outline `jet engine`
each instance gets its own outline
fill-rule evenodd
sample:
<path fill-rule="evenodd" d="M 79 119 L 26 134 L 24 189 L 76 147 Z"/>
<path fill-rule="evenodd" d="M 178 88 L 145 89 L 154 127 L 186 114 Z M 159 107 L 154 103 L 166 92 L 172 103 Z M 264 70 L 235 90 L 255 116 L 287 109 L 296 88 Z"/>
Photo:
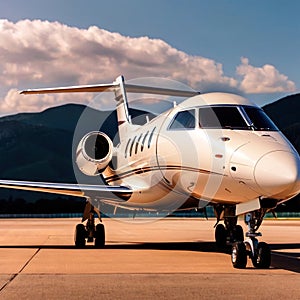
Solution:
<path fill-rule="evenodd" d="M 110 138 L 105 134 L 101 132 L 90 132 L 83 137 L 79 143 L 76 153 L 76 162 L 80 170 L 85 174 L 89 176 L 95 176 L 102 172 L 107 166 L 112 159 L 113 151 L 113 144 Z"/>

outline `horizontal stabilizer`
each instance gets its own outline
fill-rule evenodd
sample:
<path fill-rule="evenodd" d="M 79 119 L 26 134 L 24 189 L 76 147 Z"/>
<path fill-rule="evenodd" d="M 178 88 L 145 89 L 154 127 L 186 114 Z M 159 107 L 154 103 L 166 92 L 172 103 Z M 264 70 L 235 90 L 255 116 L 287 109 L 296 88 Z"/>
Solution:
<path fill-rule="evenodd" d="M 31 89 L 25 90 L 20 92 L 20 94 L 28 95 L 29 94 L 40 94 L 61 93 L 73 93 L 94 92 L 111 92 L 115 91 L 111 88 L 118 87 L 117 85 L 113 84 L 100 84 L 98 85 L 87 85 L 77 86 L 61 87 L 51 88 Z"/>
<path fill-rule="evenodd" d="M 52 88 L 32 89 L 21 91 L 20 94 L 28 95 L 29 94 L 38 94 L 61 93 L 72 93 L 91 92 L 95 93 L 96 92 L 114 92 L 120 87 L 120 83 L 117 79 L 114 83 L 110 84 L 85 85 L 79 86 L 62 87 Z M 123 83 L 127 93 L 140 93 L 153 94 L 174 96 L 183 97 L 190 97 L 201 94 L 200 92 L 184 90 L 173 89 L 156 87 L 136 85 L 129 84 Z"/>
<path fill-rule="evenodd" d="M 162 88 L 147 86 L 141 86 L 137 85 L 125 84 L 126 91 L 129 93 L 138 93 L 155 94 L 172 96 L 185 97 L 192 97 L 200 94 L 200 92 L 183 90 L 171 89 L 166 88 Z"/>

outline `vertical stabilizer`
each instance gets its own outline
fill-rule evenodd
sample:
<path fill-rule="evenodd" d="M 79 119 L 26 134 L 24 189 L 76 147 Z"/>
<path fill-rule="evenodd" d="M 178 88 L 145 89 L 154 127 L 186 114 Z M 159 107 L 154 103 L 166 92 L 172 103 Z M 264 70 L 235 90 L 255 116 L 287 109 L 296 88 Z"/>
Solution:
<path fill-rule="evenodd" d="M 123 76 L 119 76 L 114 82 L 115 86 L 114 91 L 115 95 L 115 99 L 117 102 L 117 106 L 116 104 L 118 123 L 118 128 L 120 139 L 121 142 L 124 139 L 131 124 L 131 120 L 129 114 L 127 97 L 125 87 L 124 78 Z"/>

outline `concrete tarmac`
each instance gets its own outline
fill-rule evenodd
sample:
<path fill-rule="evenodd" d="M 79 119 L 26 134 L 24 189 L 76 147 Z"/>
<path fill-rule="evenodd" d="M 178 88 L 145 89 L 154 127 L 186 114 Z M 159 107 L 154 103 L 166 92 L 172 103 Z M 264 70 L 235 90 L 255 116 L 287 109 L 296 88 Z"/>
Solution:
<path fill-rule="evenodd" d="M 217 251 L 214 242 L 214 228 L 215 220 L 191 219 L 172 219 L 168 218 L 155 222 L 147 220 L 134 220 L 118 221 L 104 218 L 107 245 L 105 249 L 95 249 L 90 244 L 84 249 L 75 249 L 73 245 L 73 236 L 75 225 L 81 220 L 73 219 L 0 219 L 0 299 L 88 299 L 92 298 L 103 299 L 195 299 L 227 299 L 231 297 L 238 299 L 300 299 L 300 221 L 265 220 L 261 228 L 264 237 L 259 239 L 269 243 L 272 249 L 272 264 L 269 270 L 254 269 L 249 259 L 246 270 L 239 270 L 232 267 L 229 253 Z"/>

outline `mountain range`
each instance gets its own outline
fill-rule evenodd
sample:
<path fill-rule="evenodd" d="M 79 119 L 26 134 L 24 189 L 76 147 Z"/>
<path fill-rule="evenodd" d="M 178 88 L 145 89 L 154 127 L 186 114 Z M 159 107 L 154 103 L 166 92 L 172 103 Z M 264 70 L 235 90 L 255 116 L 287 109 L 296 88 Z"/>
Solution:
<path fill-rule="evenodd" d="M 77 145 L 80 139 L 84 134 L 93 130 L 100 130 L 106 133 L 113 139 L 118 139 L 117 130 L 117 119 L 115 111 L 100 111 L 81 105 L 71 104 L 51 108 L 39 113 L 22 113 L 0 118 L 0 179 L 7 179 L 58 182 L 76 182 L 73 170 L 72 156 L 75 150 L 72 145 Z M 263 108 L 280 129 L 288 138 L 300 153 L 300 94 L 296 94 L 281 99 L 264 107 Z M 0 202 L 9 199 L 24 198 L 28 201 L 37 200 L 42 196 L 38 193 L 21 192 L 2 189 L 0 193 Z M 145 123 L 147 114 L 150 118 L 154 115 L 135 109 L 130 109 L 130 114 L 137 124 Z M 287 203 L 285 210 L 300 211 L 300 196 Z M 80 181 L 94 183 L 91 179 L 81 174 Z M 44 199 L 50 197 L 43 194 Z M 78 122 L 83 126 L 77 127 Z M 84 114 L 84 120 L 81 119 Z"/>
<path fill-rule="evenodd" d="M 267 105 L 263 107 L 264 111 L 268 114 L 278 127 L 284 134 L 292 143 L 298 152 L 300 154 L 300 94 L 294 94 L 296 95 L 291 95 L 283 98 L 277 101 Z"/>

